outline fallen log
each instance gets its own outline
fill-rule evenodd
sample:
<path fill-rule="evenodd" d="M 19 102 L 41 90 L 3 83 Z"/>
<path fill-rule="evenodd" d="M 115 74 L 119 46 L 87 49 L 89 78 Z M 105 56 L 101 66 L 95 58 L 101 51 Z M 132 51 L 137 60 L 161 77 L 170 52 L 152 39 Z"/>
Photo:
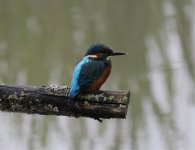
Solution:
<path fill-rule="evenodd" d="M 0 84 L 0 111 L 11 112 L 16 112 L 32 114 L 51 115 L 59 115 L 77 117 L 88 117 L 96 119 L 102 121 L 98 118 L 106 119 L 115 118 L 126 118 L 128 107 L 130 95 L 130 91 L 100 91 L 95 94 L 88 94 L 80 95 L 75 99 L 71 99 L 66 96 L 70 88 L 66 86 L 26 86 L 12 85 Z"/>

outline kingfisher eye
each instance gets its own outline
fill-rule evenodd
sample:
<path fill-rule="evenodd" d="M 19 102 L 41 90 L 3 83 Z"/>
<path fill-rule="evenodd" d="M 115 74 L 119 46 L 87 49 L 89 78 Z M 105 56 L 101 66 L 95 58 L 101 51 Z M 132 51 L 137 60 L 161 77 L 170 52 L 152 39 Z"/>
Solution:
<path fill-rule="evenodd" d="M 104 53 L 107 54 L 112 54 L 114 52 L 110 49 L 106 49 Z"/>

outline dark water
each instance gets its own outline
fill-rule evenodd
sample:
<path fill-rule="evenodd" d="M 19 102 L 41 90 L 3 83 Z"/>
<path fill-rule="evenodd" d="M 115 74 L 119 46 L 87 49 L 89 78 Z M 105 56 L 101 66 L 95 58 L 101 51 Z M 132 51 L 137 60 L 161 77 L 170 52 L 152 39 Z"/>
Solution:
<path fill-rule="evenodd" d="M 101 42 L 105 43 L 114 49 L 128 52 L 130 54 L 123 57 L 113 58 L 113 69 L 112 74 L 109 79 L 102 88 L 108 90 L 130 90 L 132 94 L 127 119 L 123 120 L 106 120 L 101 124 L 91 119 L 82 118 L 78 119 L 65 117 L 57 117 L 6 113 L 0 112 L 0 149 L 4 150 L 27 149 L 31 150 L 40 149 L 47 149 L 100 150 L 104 149 L 117 150 L 195 150 L 195 97 L 194 93 L 195 89 L 195 43 L 195 21 L 194 17 L 195 11 L 195 0 L 170 0 L 130 1 L 126 0 L 118 1 L 94 1 L 86 0 L 82 1 L 60 0 L 56 1 L 52 0 L 20 0 L 16 1 L 6 0 L 0 0 L 0 83 L 35 85 L 69 85 L 74 64 L 82 57 L 89 44 L 96 42 Z"/>

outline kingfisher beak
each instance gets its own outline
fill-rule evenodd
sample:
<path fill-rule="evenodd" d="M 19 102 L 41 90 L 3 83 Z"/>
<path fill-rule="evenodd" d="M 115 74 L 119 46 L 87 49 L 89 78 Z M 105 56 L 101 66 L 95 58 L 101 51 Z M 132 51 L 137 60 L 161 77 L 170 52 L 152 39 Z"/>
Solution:
<path fill-rule="evenodd" d="M 129 53 L 121 52 L 113 52 L 113 54 L 111 56 L 123 55 L 127 55 Z"/>

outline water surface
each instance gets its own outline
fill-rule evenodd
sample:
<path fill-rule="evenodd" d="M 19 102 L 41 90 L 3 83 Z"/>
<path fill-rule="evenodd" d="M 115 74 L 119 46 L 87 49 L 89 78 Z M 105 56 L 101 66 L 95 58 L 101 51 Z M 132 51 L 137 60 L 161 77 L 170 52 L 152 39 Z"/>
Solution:
<path fill-rule="evenodd" d="M 92 1 L 88 0 L 82 1 L 75 1 L 63 0 L 55 1 L 51 0 L 47 1 L 30 0 L 22 1 L 0 0 L 0 82 L 8 84 L 41 85 L 70 85 L 73 68 L 75 64 L 84 54 L 88 46 L 92 43 L 97 42 L 101 42 L 105 43 L 114 49 L 128 52 L 129 55 L 112 59 L 113 63 L 112 73 L 110 77 L 102 88 L 106 90 L 130 90 L 132 95 L 127 116 L 127 119 L 121 120 L 114 119 L 106 120 L 101 124 L 92 119 L 84 118 L 74 118 L 50 116 L 31 115 L 0 112 L 0 148 L 3 150 L 27 150 L 48 149 L 99 150 L 103 149 L 118 150 L 191 150 L 195 149 L 195 144 L 193 139 L 195 139 L 195 97 L 194 93 L 195 89 L 195 46 L 194 42 L 195 38 L 195 0 L 170 0 L 130 1 L 126 0 L 118 1 Z"/>

